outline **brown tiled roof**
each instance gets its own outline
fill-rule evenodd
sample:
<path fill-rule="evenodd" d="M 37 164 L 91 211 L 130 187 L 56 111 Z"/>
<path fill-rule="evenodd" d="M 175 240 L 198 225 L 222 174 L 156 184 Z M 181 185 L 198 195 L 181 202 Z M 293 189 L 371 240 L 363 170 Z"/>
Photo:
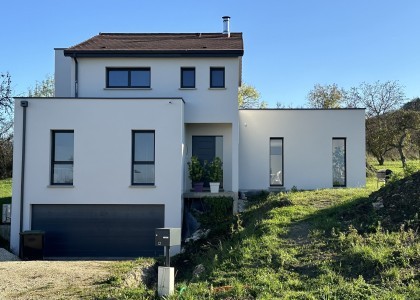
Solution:
<path fill-rule="evenodd" d="M 100 33 L 100 34 L 72 47 L 65 49 L 64 54 L 67 56 L 76 56 L 81 57 L 86 56 L 90 57 L 101 56 L 243 56 L 243 44 L 242 33 L 231 33 L 229 38 L 226 34 L 216 33 L 151 33 L 147 34 L 141 33 Z"/>

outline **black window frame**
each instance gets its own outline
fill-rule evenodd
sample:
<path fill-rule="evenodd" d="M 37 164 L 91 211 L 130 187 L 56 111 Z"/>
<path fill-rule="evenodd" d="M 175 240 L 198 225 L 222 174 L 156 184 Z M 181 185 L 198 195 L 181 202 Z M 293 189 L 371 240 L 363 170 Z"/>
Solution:
<path fill-rule="evenodd" d="M 332 146 L 335 139 L 336 140 L 343 140 L 344 142 L 344 183 L 345 184 L 341 185 L 334 184 L 334 166 L 332 166 L 333 175 L 332 178 L 333 183 L 333 187 L 347 187 L 347 138 L 345 137 L 333 137 L 332 140 Z M 333 154 L 334 152 L 332 152 L 332 165 L 334 159 Z M 334 151 L 333 146 L 332 149 Z"/>
<path fill-rule="evenodd" d="M 270 175 L 269 180 L 270 187 L 280 187 L 284 186 L 284 138 L 282 137 L 270 137 L 269 142 L 269 177 Z M 281 179 L 281 184 L 272 184 L 272 180 L 271 165 L 271 155 L 272 157 L 271 150 L 271 141 L 274 140 L 281 140 L 282 142 L 282 160 Z"/>
<path fill-rule="evenodd" d="M 137 165 L 153 165 L 155 168 L 156 156 L 156 134 L 155 130 L 132 130 L 132 151 L 131 172 L 131 185 L 136 186 L 154 186 L 156 181 L 156 175 L 154 178 L 153 183 L 140 183 L 134 182 L 134 166 Z M 135 158 L 135 137 L 136 133 L 153 133 L 153 138 L 154 136 L 153 143 L 153 161 L 136 161 Z"/>
<path fill-rule="evenodd" d="M 126 68 L 119 68 L 109 67 L 107 68 L 106 69 L 106 88 L 151 88 L 151 69 L 150 67 L 146 67 Z M 109 75 L 110 71 L 126 71 L 128 74 L 128 84 L 126 85 L 116 86 L 114 85 L 110 86 L 109 81 Z M 131 85 L 131 72 L 133 72 L 134 71 L 148 71 L 149 79 L 149 85 Z"/>
<path fill-rule="evenodd" d="M 180 74 L 180 87 L 183 88 L 196 88 L 196 74 L 195 67 L 181 67 Z M 193 86 L 189 86 L 185 85 L 184 80 L 184 71 L 193 71 L 194 73 L 194 82 Z"/>
<path fill-rule="evenodd" d="M 210 67 L 210 88 L 225 88 L 225 67 Z M 213 71 L 223 71 L 223 85 L 221 86 L 215 86 L 212 84 L 213 80 Z"/>
<path fill-rule="evenodd" d="M 51 130 L 51 154 L 50 175 L 50 185 L 59 185 L 72 186 L 74 182 L 74 130 Z M 55 146 L 56 134 L 58 133 L 72 133 L 73 135 L 73 159 L 72 161 L 66 160 L 68 161 L 61 161 L 55 160 L 56 151 Z M 58 183 L 54 182 L 54 169 L 55 165 L 61 165 L 59 164 L 66 165 L 72 165 L 73 169 L 73 175 L 72 182 L 70 183 Z"/>

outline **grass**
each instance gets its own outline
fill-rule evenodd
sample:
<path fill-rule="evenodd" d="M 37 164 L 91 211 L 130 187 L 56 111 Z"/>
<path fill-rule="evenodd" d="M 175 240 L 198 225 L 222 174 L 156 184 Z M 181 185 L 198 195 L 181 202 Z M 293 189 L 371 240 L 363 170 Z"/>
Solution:
<path fill-rule="evenodd" d="M 12 189 L 12 180 L 10 179 L 4 179 L 0 180 L 0 204 L 6 204 L 11 203 Z"/>

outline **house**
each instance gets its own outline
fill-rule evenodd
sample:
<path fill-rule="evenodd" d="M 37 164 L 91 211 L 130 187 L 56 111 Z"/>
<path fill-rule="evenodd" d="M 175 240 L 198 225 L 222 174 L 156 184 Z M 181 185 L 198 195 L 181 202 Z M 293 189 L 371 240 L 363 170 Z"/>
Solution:
<path fill-rule="evenodd" d="M 238 191 L 261 190 L 297 187 L 307 189 L 365 185 L 364 111 L 356 109 L 342 110 L 238 110 L 237 94 L 241 79 L 243 48 L 242 33 L 230 33 L 228 24 L 229 18 L 225 18 L 225 33 L 140 34 L 102 33 L 72 47 L 55 49 L 55 98 L 16 98 L 11 247 L 14 254 L 19 252 L 19 232 L 38 229 L 46 231 L 45 256 L 50 257 L 121 257 L 154 256 L 163 252 L 161 247 L 154 247 L 154 229 L 160 227 L 182 227 L 184 198 L 195 197 L 189 193 L 191 186 L 187 171 L 187 163 L 193 155 L 209 160 L 219 156 L 223 161 L 223 192 L 237 199 Z M 172 254 L 178 252 L 180 247 L 171 247 Z"/>

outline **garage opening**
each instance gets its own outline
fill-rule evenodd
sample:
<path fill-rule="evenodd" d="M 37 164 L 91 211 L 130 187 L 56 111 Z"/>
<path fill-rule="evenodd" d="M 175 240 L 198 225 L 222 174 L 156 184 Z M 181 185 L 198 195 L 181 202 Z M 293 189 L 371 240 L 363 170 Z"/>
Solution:
<path fill-rule="evenodd" d="M 96 205 L 92 204 L 80 205 L 37 205 L 32 205 L 32 219 L 31 230 L 45 230 L 45 240 L 44 257 L 150 257 L 162 255 L 163 251 L 162 247 L 154 247 L 154 228 L 164 227 L 164 205 Z"/>

